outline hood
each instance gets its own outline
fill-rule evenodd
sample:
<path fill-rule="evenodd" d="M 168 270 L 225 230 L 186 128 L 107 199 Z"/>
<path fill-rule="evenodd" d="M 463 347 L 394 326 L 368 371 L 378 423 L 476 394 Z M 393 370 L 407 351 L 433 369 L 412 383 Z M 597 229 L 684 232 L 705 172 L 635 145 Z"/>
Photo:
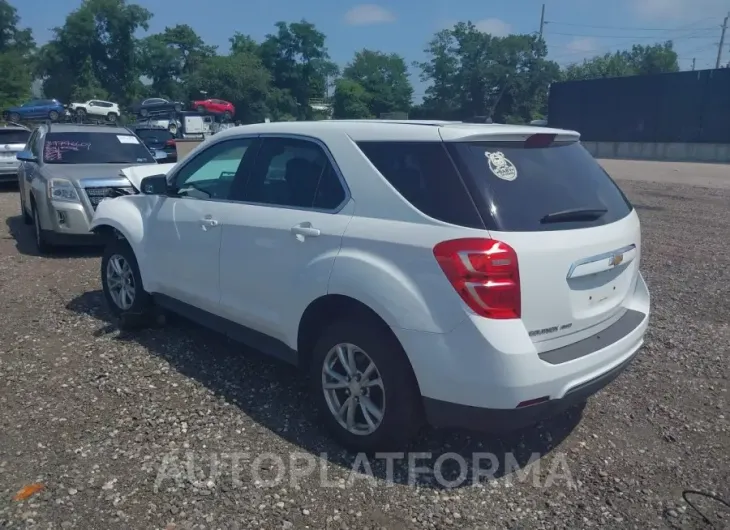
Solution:
<path fill-rule="evenodd" d="M 129 168 L 129 163 L 123 164 L 47 164 L 43 166 L 44 174 L 51 178 L 61 178 L 69 180 L 75 183 L 82 179 L 93 178 L 118 178 L 122 169 Z M 145 164 L 138 167 L 149 167 L 158 168 L 160 164 Z"/>
<path fill-rule="evenodd" d="M 155 175 L 167 174 L 176 164 L 174 163 L 168 163 L 164 164 L 159 164 L 138 166 L 126 167 L 121 169 L 117 176 L 121 175 L 128 179 L 138 191 L 141 189 L 141 182 L 144 178 Z"/>

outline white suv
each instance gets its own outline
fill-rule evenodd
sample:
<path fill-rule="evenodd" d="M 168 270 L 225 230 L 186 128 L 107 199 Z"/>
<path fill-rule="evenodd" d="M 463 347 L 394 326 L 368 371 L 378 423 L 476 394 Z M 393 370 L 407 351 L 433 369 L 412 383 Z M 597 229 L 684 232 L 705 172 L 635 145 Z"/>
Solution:
<path fill-rule="evenodd" d="M 164 175 L 153 175 L 154 169 L 136 168 L 130 175 L 142 194 L 106 200 L 96 209 L 92 228 L 110 237 L 100 268 L 106 300 L 116 315 L 146 316 L 154 306 L 179 313 L 264 352 L 309 370 L 314 400 L 331 432 L 348 448 L 367 451 L 403 448 L 422 424 L 496 431 L 528 426 L 584 400 L 614 379 L 638 353 L 649 319 L 649 293 L 639 270 L 641 246 L 639 218 L 626 197 L 580 143 L 576 132 L 526 126 L 362 120 L 254 124 L 230 129 L 207 139 Z"/>
<path fill-rule="evenodd" d="M 90 100 L 83 103 L 71 103 L 68 107 L 70 112 L 81 118 L 88 116 L 102 117 L 112 122 L 117 120 L 121 113 L 117 103 L 99 100 Z"/>

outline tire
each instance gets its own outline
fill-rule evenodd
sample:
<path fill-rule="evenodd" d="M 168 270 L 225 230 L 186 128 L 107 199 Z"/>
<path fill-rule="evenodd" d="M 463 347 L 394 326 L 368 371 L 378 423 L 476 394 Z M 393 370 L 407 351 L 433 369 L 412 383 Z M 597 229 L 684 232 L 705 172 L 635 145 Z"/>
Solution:
<path fill-rule="evenodd" d="M 196 111 L 200 113 L 204 113 L 206 111 L 205 107 L 201 106 L 197 106 Z"/>
<path fill-rule="evenodd" d="M 20 115 L 17 113 L 9 113 L 8 116 L 8 121 L 16 122 L 16 123 L 20 121 Z"/>
<path fill-rule="evenodd" d="M 57 111 L 53 110 L 49 112 L 48 116 L 51 121 L 57 121 L 59 117 L 59 113 Z"/>
<path fill-rule="evenodd" d="M 225 111 L 223 115 L 223 119 L 226 121 L 230 121 L 232 117 L 230 111 Z"/>
<path fill-rule="evenodd" d="M 107 120 L 112 123 L 116 122 L 118 120 L 118 116 L 116 113 L 112 112 L 110 112 L 107 116 Z"/>
<path fill-rule="evenodd" d="M 408 446 L 424 422 L 421 398 L 416 379 L 405 353 L 395 337 L 381 324 L 353 318 L 334 322 L 322 335 L 315 346 L 310 367 L 310 382 L 314 401 L 329 432 L 344 447 L 355 452 L 400 451 Z M 376 428 L 370 432 L 353 433 L 336 418 L 334 411 L 347 401 L 348 389 L 337 389 L 335 399 L 327 399 L 323 379 L 323 368 L 337 355 L 331 353 L 335 347 L 344 344 L 354 345 L 359 351 L 356 356 L 360 373 L 365 372 L 365 366 L 372 360 L 383 386 L 373 385 L 366 389 L 368 402 L 380 407 L 383 397 L 382 417 L 378 424 L 377 417 L 371 416 Z M 356 405 L 355 420 L 362 423 L 365 419 L 363 410 L 366 406 L 361 402 Z M 344 375 L 343 366 L 336 362 L 333 370 Z M 367 379 L 372 379 L 376 376 L 372 374 Z"/>
<path fill-rule="evenodd" d="M 41 227 L 41 226 L 37 209 L 34 204 L 32 207 L 32 214 L 34 229 L 36 247 L 40 255 L 47 255 L 52 253 L 53 247 L 48 241 Z"/>
<path fill-rule="evenodd" d="M 23 219 L 24 224 L 28 225 L 32 225 L 34 223 L 34 219 L 27 211 L 25 204 L 24 193 L 22 188 L 19 183 L 19 191 L 20 203 L 21 215 Z"/>
<path fill-rule="evenodd" d="M 149 110 L 145 108 L 143 108 L 139 110 L 139 115 L 144 118 L 148 116 L 149 114 Z"/>
<path fill-rule="evenodd" d="M 175 103 L 173 109 L 174 107 L 174 111 L 179 113 L 180 112 L 182 111 L 182 105 L 179 103 Z"/>
<path fill-rule="evenodd" d="M 120 322 L 120 327 L 130 327 L 137 326 L 145 321 L 151 314 L 153 305 L 151 296 L 144 290 L 138 264 L 133 251 L 127 241 L 113 237 L 106 245 L 101 262 L 101 278 L 105 300 L 110 311 Z M 125 297 L 127 304 L 120 304 L 118 293 L 114 280 L 118 279 L 114 273 L 116 266 L 121 266 L 123 270 L 128 270 L 128 276 L 122 275 L 122 282 L 126 277 L 128 281 L 127 286 L 132 288 L 126 291 L 132 294 L 132 300 L 129 304 L 129 297 Z"/>
<path fill-rule="evenodd" d="M 86 110 L 82 108 L 77 108 L 79 109 L 76 109 L 75 113 L 77 117 L 83 120 L 86 116 L 87 114 Z"/>

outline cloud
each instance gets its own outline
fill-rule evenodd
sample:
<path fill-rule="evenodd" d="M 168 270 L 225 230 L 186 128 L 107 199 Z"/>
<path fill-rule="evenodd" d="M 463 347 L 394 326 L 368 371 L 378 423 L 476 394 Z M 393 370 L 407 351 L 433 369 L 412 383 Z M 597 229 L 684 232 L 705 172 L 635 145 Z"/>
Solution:
<path fill-rule="evenodd" d="M 682 21 L 687 20 L 692 21 L 698 19 L 698 13 L 703 14 L 717 14 L 720 19 L 727 8 L 727 4 L 726 0 L 632 0 L 632 6 L 638 15 L 645 19 L 656 20 Z"/>
<path fill-rule="evenodd" d="M 512 26 L 500 19 L 494 18 L 488 18 L 475 22 L 475 26 L 481 31 L 496 37 L 503 37 L 509 35 L 512 31 Z"/>
<path fill-rule="evenodd" d="M 392 12 L 376 4 L 360 4 L 349 10 L 345 15 L 345 22 L 349 25 L 371 25 L 395 22 L 396 18 Z"/>

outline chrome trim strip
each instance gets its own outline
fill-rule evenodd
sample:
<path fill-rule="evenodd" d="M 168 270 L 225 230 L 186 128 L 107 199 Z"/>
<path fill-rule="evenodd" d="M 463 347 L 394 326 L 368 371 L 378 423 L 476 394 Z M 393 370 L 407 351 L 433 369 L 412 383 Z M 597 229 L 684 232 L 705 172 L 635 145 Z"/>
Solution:
<path fill-rule="evenodd" d="M 637 248 L 635 244 L 631 244 L 621 248 L 594 256 L 582 259 L 577 261 L 572 264 L 565 279 L 571 279 L 577 267 L 587 264 L 611 258 L 614 254 L 623 254 Z"/>
<path fill-rule="evenodd" d="M 81 188 L 90 188 L 113 187 L 131 187 L 132 185 L 128 179 L 123 177 L 110 177 L 108 178 L 93 178 L 79 179 L 79 184 Z"/>

